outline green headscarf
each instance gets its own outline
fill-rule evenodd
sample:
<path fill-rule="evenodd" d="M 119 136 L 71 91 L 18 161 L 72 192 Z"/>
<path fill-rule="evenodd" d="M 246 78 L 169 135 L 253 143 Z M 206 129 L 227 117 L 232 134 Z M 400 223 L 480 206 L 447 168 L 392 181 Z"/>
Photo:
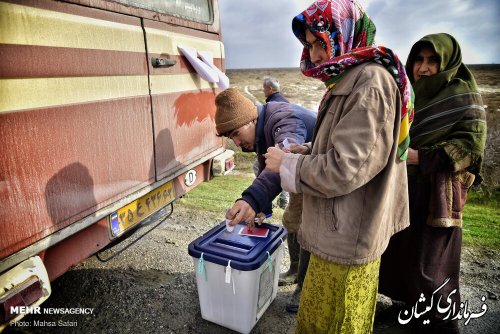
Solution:
<path fill-rule="evenodd" d="M 444 33 L 439 33 L 425 36 L 412 46 L 406 65 L 406 70 L 414 91 L 416 97 L 415 102 L 415 108 L 420 109 L 428 105 L 434 101 L 438 101 L 450 96 L 466 92 L 478 92 L 477 84 L 472 74 L 465 64 L 462 63 L 462 56 L 460 47 L 455 38 L 448 34 Z M 429 47 L 435 51 L 440 61 L 440 68 L 437 74 L 427 77 L 423 77 L 415 83 L 413 73 L 413 64 L 416 56 L 423 47 Z"/>
<path fill-rule="evenodd" d="M 486 128 L 485 113 L 482 100 L 479 94 L 476 82 L 471 72 L 463 62 L 459 43 L 450 34 L 440 33 L 425 36 L 412 47 L 406 65 L 407 73 L 415 93 L 415 117 L 410 132 L 410 147 L 417 149 L 443 149 L 449 157 L 455 171 L 466 169 L 476 175 L 476 185 L 481 181 L 480 173 L 486 140 Z M 440 61 L 439 73 L 426 77 L 424 76 L 414 83 L 413 66 L 415 58 L 423 47 L 429 47 L 434 50 Z"/>

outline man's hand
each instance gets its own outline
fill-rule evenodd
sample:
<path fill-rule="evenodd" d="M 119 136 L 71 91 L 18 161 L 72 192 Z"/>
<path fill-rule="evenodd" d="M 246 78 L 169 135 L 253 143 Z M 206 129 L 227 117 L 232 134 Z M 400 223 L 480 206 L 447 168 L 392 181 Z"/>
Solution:
<path fill-rule="evenodd" d="M 249 226 L 253 226 L 256 215 L 255 211 L 252 208 L 246 201 L 242 200 L 237 200 L 231 209 L 227 211 L 226 215 L 226 219 L 231 219 L 230 226 L 236 226 L 240 221 L 246 222 Z"/>
<path fill-rule="evenodd" d="M 260 226 L 264 221 L 266 217 L 266 215 L 262 212 L 256 215 L 256 220 L 255 222 Z M 252 227 L 253 229 L 253 224 Z"/>
<path fill-rule="evenodd" d="M 411 148 L 408 148 L 408 154 L 407 159 L 406 161 L 407 165 L 419 165 L 419 161 L 418 150 L 415 150 Z"/>
<path fill-rule="evenodd" d="M 279 173 L 280 168 L 283 155 L 286 153 L 278 147 L 278 145 L 274 146 L 276 147 L 272 147 L 268 148 L 267 153 L 264 155 L 266 159 L 265 161 L 266 165 L 266 169 L 267 169 L 273 172 Z"/>

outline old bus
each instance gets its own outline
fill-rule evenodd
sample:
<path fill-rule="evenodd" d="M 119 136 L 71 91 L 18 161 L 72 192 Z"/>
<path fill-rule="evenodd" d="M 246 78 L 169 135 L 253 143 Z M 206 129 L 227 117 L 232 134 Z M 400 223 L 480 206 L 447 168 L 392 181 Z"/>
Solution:
<path fill-rule="evenodd" d="M 203 182 L 210 179 L 212 160 L 224 153 L 224 142 L 214 132 L 215 96 L 228 83 L 224 73 L 224 50 L 221 37 L 217 0 L 63 0 L 1 0 L 0 5 L 0 322 L 0 329 L 22 316 L 10 313 L 12 309 L 39 305 L 50 295 L 50 282 L 87 257 L 126 237 L 148 217 Z M 231 167 L 231 155 L 222 164 L 224 170 Z"/>

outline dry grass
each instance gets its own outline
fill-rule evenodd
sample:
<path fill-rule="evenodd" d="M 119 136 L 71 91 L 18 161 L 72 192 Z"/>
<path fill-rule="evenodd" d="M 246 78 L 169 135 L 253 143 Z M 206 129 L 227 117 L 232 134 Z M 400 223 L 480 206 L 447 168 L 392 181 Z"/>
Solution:
<path fill-rule="evenodd" d="M 482 173 L 484 180 L 482 189 L 489 194 L 493 193 L 496 190 L 500 189 L 500 66 L 496 65 L 482 65 L 478 66 L 471 66 L 472 71 L 477 81 L 481 95 L 482 95 L 484 104 L 486 107 L 486 114 L 488 130 L 485 154 Z"/>

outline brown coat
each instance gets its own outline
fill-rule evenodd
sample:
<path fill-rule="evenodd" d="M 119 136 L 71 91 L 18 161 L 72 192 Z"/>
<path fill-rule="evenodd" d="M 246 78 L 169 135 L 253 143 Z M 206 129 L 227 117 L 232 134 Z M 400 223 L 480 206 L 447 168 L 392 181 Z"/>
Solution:
<path fill-rule="evenodd" d="M 405 162 L 398 159 L 397 151 L 401 106 L 400 94 L 393 78 L 386 69 L 376 63 L 366 63 L 355 67 L 346 73 L 344 77 L 328 94 L 320 105 L 311 154 L 307 155 L 285 154 L 280 169 L 283 190 L 303 193 L 303 213 L 299 236 L 301 247 L 331 262 L 342 264 L 365 264 L 379 258 L 386 248 L 391 236 L 409 225 L 407 179 Z"/>

